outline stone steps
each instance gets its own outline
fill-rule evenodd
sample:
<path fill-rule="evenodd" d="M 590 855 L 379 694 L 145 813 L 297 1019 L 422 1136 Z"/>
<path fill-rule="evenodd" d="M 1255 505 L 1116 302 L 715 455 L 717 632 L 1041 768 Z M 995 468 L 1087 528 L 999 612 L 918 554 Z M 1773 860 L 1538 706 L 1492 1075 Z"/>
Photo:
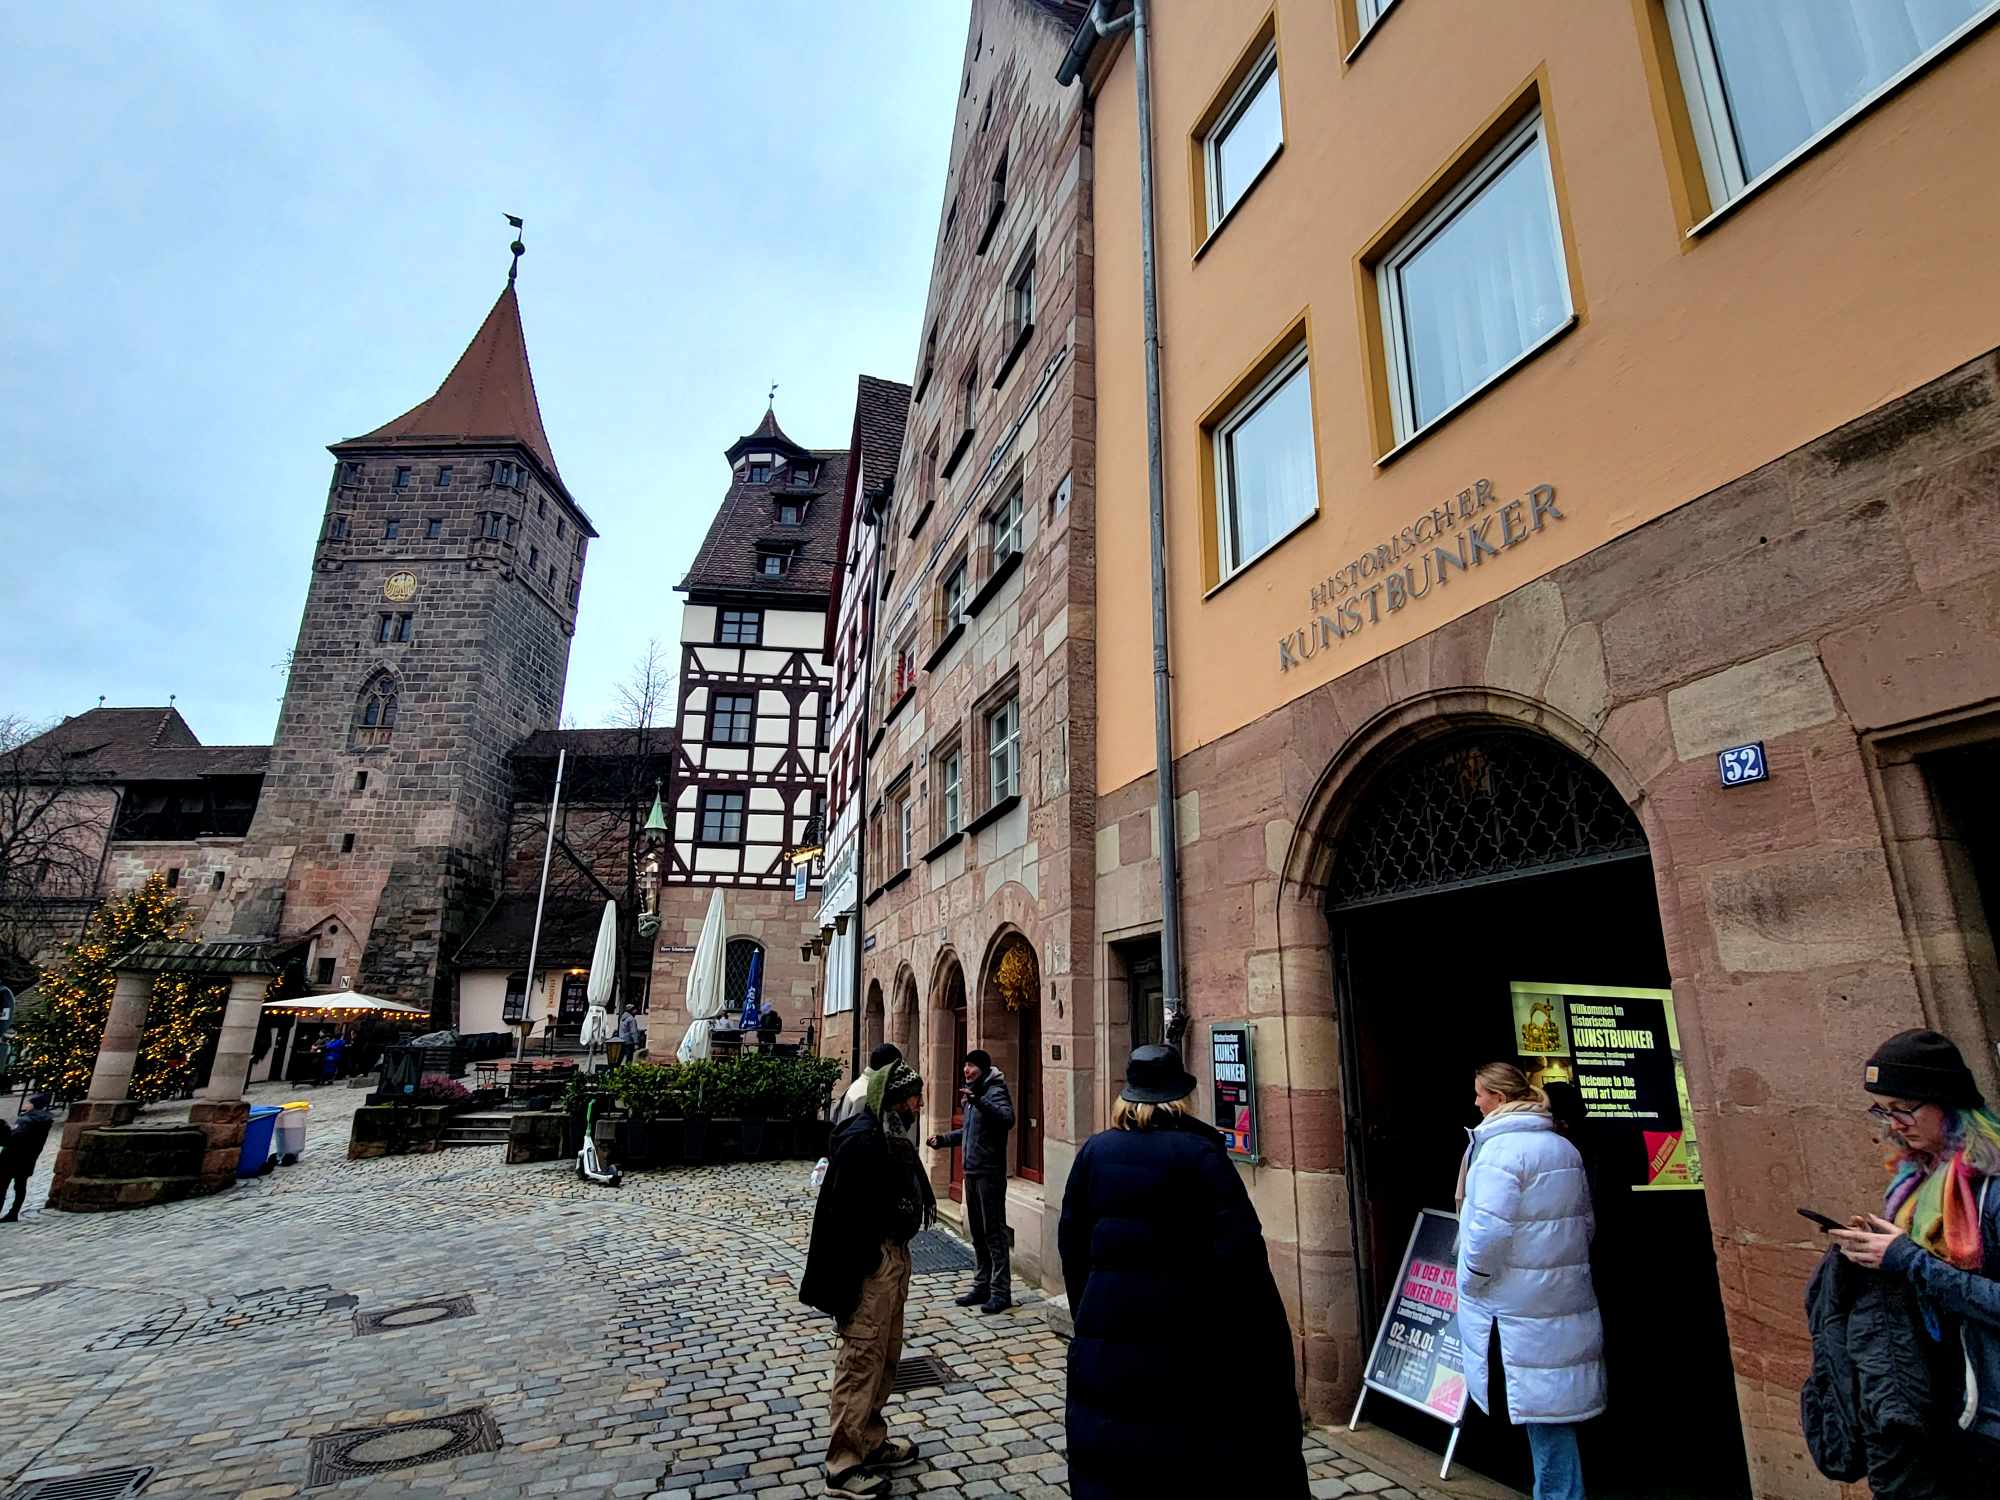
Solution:
<path fill-rule="evenodd" d="M 505 1145 L 508 1140 L 512 1117 L 506 1114 L 488 1113 L 471 1113 L 455 1116 L 447 1125 L 440 1144 L 446 1147 L 485 1145 Z"/>

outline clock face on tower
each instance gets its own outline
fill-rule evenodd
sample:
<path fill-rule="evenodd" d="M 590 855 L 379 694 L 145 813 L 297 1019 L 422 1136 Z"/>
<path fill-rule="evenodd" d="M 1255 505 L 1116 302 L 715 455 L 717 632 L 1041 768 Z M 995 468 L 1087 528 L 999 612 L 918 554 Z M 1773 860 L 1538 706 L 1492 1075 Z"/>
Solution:
<path fill-rule="evenodd" d="M 413 598 L 417 591 L 417 580 L 414 574 L 406 571 L 400 571 L 388 575 L 383 584 L 383 598 L 390 602 L 406 602 Z"/>

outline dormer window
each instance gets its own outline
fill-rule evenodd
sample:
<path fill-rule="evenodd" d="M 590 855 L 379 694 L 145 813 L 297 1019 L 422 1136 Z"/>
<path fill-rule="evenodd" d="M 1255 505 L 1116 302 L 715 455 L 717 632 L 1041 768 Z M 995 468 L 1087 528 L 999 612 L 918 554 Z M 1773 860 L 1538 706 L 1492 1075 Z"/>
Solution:
<path fill-rule="evenodd" d="M 762 463 L 752 463 L 748 469 L 748 482 L 755 484 L 768 483 L 771 475 L 771 465 Z"/>
<path fill-rule="evenodd" d="M 809 463 L 800 463 L 793 466 L 791 474 L 791 481 L 795 486 L 808 487 L 814 483 L 816 472 L 816 466 Z"/>
<path fill-rule="evenodd" d="M 795 527 L 801 524 L 803 510 L 801 506 L 795 503 L 781 503 L 777 509 L 777 521 L 780 526 Z"/>

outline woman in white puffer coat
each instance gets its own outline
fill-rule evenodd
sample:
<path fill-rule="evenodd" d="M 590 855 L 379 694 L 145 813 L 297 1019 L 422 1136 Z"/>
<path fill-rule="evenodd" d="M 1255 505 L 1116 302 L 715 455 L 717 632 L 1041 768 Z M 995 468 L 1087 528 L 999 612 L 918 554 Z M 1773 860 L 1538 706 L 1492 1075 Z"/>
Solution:
<path fill-rule="evenodd" d="M 1603 1328 L 1588 1261 L 1593 1219 L 1585 1168 L 1577 1151 L 1555 1128 L 1545 1098 L 1514 1065 L 1494 1062 L 1475 1074 L 1475 1102 L 1482 1116 L 1461 1167 L 1457 1314 L 1468 1392 L 1489 1413 L 1489 1353 L 1495 1333 L 1505 1380 L 1508 1419 L 1526 1427 L 1535 1470 L 1534 1500 L 1584 1500 L 1575 1425 L 1606 1409 Z"/>

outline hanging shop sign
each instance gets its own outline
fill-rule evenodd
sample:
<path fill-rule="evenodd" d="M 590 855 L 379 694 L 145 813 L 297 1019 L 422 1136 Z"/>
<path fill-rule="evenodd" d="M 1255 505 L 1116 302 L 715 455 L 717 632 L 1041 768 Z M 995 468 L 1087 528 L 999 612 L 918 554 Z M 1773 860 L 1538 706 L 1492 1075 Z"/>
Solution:
<path fill-rule="evenodd" d="M 1454 572 L 1466 573 L 1541 534 L 1550 522 L 1565 521 L 1553 484 L 1539 483 L 1517 498 L 1503 500 L 1485 478 L 1415 518 L 1411 524 L 1309 588 L 1308 621 L 1279 639 L 1280 672 L 1300 667 L 1320 653 L 1449 585 Z"/>
<path fill-rule="evenodd" d="M 1458 1221 L 1454 1214 L 1426 1208 L 1420 1212 L 1398 1272 L 1396 1290 L 1383 1317 L 1363 1372 L 1363 1387 L 1350 1420 L 1350 1432 L 1358 1426 L 1363 1405 L 1371 1392 L 1385 1395 L 1447 1423 L 1452 1428 L 1439 1476 L 1447 1476 L 1465 1413 L 1467 1396 L 1462 1349 L 1456 1326 L 1457 1299 L 1456 1260 Z"/>
<path fill-rule="evenodd" d="M 1573 1083 L 1583 1101 L 1587 1122 L 1607 1141 L 1632 1141 L 1634 1150 L 1606 1153 L 1615 1173 L 1635 1191 L 1700 1189 L 1703 1183 L 1671 990 L 1517 982 L 1510 985 L 1516 1051 L 1532 1083 Z"/>
<path fill-rule="evenodd" d="M 1254 1027 L 1247 1025 L 1215 1026 L 1210 1033 L 1214 1104 L 1213 1121 L 1232 1157 L 1254 1163 L 1260 1160 L 1254 1072 Z"/>

